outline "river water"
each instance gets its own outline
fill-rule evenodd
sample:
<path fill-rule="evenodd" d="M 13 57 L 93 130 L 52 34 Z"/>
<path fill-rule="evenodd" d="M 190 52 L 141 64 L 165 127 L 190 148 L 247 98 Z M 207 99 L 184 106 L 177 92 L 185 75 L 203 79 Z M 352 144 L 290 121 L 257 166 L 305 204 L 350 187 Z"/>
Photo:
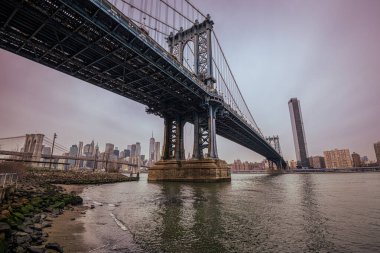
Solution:
<path fill-rule="evenodd" d="M 204 184 L 198 183 L 147 183 L 144 173 L 140 181 L 87 187 L 82 194 L 87 204 L 95 204 L 96 208 L 88 210 L 84 219 L 86 231 L 84 237 L 87 242 L 91 244 L 94 252 L 314 252 L 380 252 L 380 173 L 342 173 L 340 174 L 287 174 L 275 176 L 233 174 L 231 183 Z"/>

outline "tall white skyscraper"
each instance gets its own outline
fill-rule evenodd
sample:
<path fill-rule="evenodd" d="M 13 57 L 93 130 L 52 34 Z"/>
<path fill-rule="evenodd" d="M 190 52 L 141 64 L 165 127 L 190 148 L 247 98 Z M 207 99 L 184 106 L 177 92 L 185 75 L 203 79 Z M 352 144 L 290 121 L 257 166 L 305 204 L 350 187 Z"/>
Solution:
<path fill-rule="evenodd" d="M 291 98 L 288 103 L 290 114 L 292 128 L 295 147 L 297 161 L 300 166 L 304 167 L 308 167 L 308 155 L 307 146 L 304 128 L 300 104 L 299 100 L 296 98 Z"/>
<path fill-rule="evenodd" d="M 154 159 L 155 157 L 154 158 L 155 152 L 155 140 L 153 136 L 153 132 L 152 135 L 151 139 L 150 137 L 149 151 L 149 155 L 148 160 L 151 161 L 156 160 Z"/>

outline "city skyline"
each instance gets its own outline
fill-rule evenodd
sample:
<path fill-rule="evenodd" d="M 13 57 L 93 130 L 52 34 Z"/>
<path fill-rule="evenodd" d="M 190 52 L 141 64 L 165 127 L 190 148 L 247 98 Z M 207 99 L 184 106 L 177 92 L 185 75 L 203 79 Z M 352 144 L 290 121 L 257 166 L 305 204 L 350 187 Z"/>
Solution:
<path fill-rule="evenodd" d="M 298 97 L 303 103 L 304 124 L 308 135 L 309 156 L 322 155 L 322 151 L 337 147 L 346 148 L 375 160 L 373 144 L 380 140 L 380 134 L 374 126 L 380 125 L 378 115 L 380 108 L 376 94 L 380 93 L 378 73 L 380 36 L 375 24 L 379 23 L 379 17 L 375 15 L 380 9 L 380 3 L 367 1 L 365 5 L 345 0 L 343 12 L 340 8 L 343 1 L 329 2 L 322 2 L 315 9 L 314 3 L 302 3 L 291 2 L 285 9 L 275 8 L 275 2 L 269 0 L 265 3 L 242 1 L 233 5 L 241 11 L 235 13 L 233 22 L 223 19 L 223 10 L 233 3 L 222 1 L 218 7 L 210 3 L 197 1 L 194 3 L 204 10 L 209 10 L 236 78 L 254 117 L 265 135 L 279 135 L 283 153 L 286 160 L 293 160 L 295 156 L 290 123 L 286 103 L 290 97 Z M 149 143 L 149 133 L 154 129 L 157 141 L 163 141 L 163 120 L 155 116 L 146 114 L 144 106 L 86 83 L 1 50 L 0 55 L 0 73 L 3 78 L 0 84 L 1 101 L 0 106 L 0 115 L 3 119 L 0 128 L 2 135 L 11 136 L 34 132 L 43 132 L 50 138 L 56 131 L 59 135 L 59 140 L 68 147 L 80 136 L 87 140 L 99 136 L 99 145 L 111 142 L 120 147 L 124 143 L 129 143 L 134 135 L 142 143 Z M 237 158 L 233 155 L 237 151 L 243 160 L 260 161 L 261 157 L 243 147 L 218 137 L 219 158 L 231 161 Z M 185 128 L 185 144 L 186 154 L 192 151 L 192 128 L 188 124 Z M 276 19 L 268 19 L 274 15 L 267 15 L 269 11 L 276 12 Z M 249 32 L 242 34 L 237 26 L 243 27 Z M 303 10 L 302 14 L 294 16 L 294 11 Z M 350 15 L 354 15 L 357 19 L 349 19 Z M 146 145 L 143 152 L 148 153 Z M 253 11 L 255 15 L 248 14 Z M 338 30 L 343 32 L 336 34 Z"/>

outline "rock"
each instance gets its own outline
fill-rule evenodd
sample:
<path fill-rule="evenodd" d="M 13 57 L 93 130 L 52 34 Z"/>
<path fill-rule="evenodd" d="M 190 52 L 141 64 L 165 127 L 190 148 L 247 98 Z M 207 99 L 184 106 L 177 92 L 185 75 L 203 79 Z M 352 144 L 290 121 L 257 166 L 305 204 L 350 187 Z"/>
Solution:
<path fill-rule="evenodd" d="M 44 246 L 32 246 L 28 248 L 28 252 L 33 253 L 44 253 L 46 250 Z"/>
<path fill-rule="evenodd" d="M 41 214 L 37 214 L 35 215 L 34 215 L 32 219 L 33 223 L 39 223 L 41 220 Z"/>
<path fill-rule="evenodd" d="M 71 200 L 71 204 L 74 205 L 79 205 L 83 204 L 83 199 L 79 196 L 72 196 Z"/>
<path fill-rule="evenodd" d="M 8 218 L 12 215 L 11 214 L 9 210 L 2 210 L 1 215 L 3 215 Z"/>
<path fill-rule="evenodd" d="M 59 244 L 55 243 L 47 243 L 45 246 L 46 249 L 50 249 L 55 250 L 61 253 L 65 252 L 63 250 L 63 249 Z"/>
<path fill-rule="evenodd" d="M 32 239 L 30 235 L 24 232 L 17 232 L 16 234 L 16 238 L 15 240 L 18 246 L 19 245 L 28 243 L 32 241 Z"/>
<path fill-rule="evenodd" d="M 0 222 L 0 240 L 3 240 L 10 235 L 11 231 L 11 227 L 9 226 L 10 225 L 4 222 Z"/>
<path fill-rule="evenodd" d="M 50 222 L 45 221 L 41 223 L 42 228 L 51 227 L 52 226 Z"/>
<path fill-rule="evenodd" d="M 71 218 L 70 220 L 74 221 L 75 219 L 75 217 Z"/>
<path fill-rule="evenodd" d="M 24 247 L 18 246 L 13 250 L 13 252 L 18 253 L 23 253 L 27 252 L 26 249 L 22 248 Z"/>
<path fill-rule="evenodd" d="M 41 219 L 46 219 L 47 217 L 47 215 L 43 213 L 40 215 Z"/>
<path fill-rule="evenodd" d="M 79 213 L 83 214 L 86 214 L 86 211 L 82 211 Z"/>
<path fill-rule="evenodd" d="M 92 209 L 96 208 L 94 207 L 96 206 L 92 204 L 90 207 Z"/>
<path fill-rule="evenodd" d="M 37 223 L 33 225 L 33 228 L 37 230 L 42 230 L 43 226 L 42 228 L 42 224 Z"/>
<path fill-rule="evenodd" d="M 17 217 L 18 219 L 23 220 L 25 219 L 24 215 L 18 212 L 14 213 L 13 215 Z"/>
<path fill-rule="evenodd" d="M 29 234 L 33 232 L 33 230 L 31 228 L 24 225 L 20 225 L 16 227 L 18 228 L 17 229 L 26 233 L 30 233 Z"/>

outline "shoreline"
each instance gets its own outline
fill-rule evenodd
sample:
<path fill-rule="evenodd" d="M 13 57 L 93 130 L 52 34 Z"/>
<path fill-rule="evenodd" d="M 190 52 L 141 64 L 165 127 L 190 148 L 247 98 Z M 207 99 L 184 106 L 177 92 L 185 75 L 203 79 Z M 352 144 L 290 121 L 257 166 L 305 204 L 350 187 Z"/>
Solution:
<path fill-rule="evenodd" d="M 3 164 L 0 168 L 2 172 L 8 173 L 10 172 L 17 173 L 18 179 L 13 191 L 4 198 L 0 206 L 0 252 L 16 252 L 18 253 L 29 252 L 41 253 L 46 252 L 88 252 L 97 246 L 96 241 L 85 240 L 85 236 L 91 239 L 91 233 L 86 232 L 85 226 L 87 222 L 85 220 L 87 209 L 92 209 L 95 207 L 91 202 L 84 203 L 81 194 L 86 187 L 113 183 L 137 181 L 139 178 L 131 178 L 119 173 L 92 173 L 77 171 L 54 171 L 37 168 L 27 168 L 23 165 L 13 166 L 13 168 L 7 164 Z"/>
<path fill-rule="evenodd" d="M 91 251 L 93 247 L 85 240 L 84 236 L 86 228 L 85 227 L 85 223 L 83 220 L 86 215 L 86 211 L 89 207 L 83 204 L 82 205 L 68 208 L 60 215 L 52 220 L 52 226 L 44 229 L 44 230 L 48 235 L 48 242 L 55 243 L 59 244 L 65 252 L 75 252 L 79 253 Z M 57 184 L 56 186 L 62 187 L 65 192 L 69 194 L 75 192 L 75 196 L 76 195 L 80 196 L 83 191 L 87 186 L 85 185 L 63 185 Z"/>

